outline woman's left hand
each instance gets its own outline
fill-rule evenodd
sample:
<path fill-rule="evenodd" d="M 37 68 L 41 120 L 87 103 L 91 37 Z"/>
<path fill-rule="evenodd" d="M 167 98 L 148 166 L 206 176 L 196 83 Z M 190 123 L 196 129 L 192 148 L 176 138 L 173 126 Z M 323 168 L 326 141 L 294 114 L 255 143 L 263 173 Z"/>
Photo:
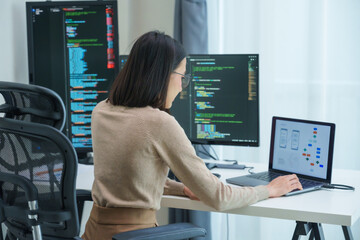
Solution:
<path fill-rule="evenodd" d="M 191 200 L 195 200 L 200 201 L 200 200 L 188 187 L 184 186 L 184 190 L 183 191 L 185 195 L 186 196 L 190 198 Z"/>

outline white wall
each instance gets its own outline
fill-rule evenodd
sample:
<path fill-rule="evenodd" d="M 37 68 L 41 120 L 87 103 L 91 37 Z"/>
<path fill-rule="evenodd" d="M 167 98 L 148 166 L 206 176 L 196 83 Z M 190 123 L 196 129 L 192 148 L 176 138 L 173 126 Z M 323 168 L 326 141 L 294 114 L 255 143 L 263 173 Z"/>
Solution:
<path fill-rule="evenodd" d="M 175 0 L 118 0 L 119 22 L 119 30 L 120 54 L 128 54 L 134 40 L 144 33 L 153 30 L 159 30 L 173 37 L 174 15 Z"/>
<path fill-rule="evenodd" d="M 27 48 L 25 14 L 25 0 L 3 0 L 1 2 L 2 6 L 0 10 L 0 27 L 1 31 L 0 44 L 0 81 L 10 81 L 26 83 L 28 82 L 27 71 L 28 71 L 27 62 Z"/>

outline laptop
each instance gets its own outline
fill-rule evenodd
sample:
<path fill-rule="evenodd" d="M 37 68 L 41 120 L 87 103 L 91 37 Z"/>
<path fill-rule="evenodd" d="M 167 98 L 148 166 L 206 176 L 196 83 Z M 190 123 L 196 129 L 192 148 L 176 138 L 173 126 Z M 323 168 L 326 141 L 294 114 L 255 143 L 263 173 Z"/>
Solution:
<path fill-rule="evenodd" d="M 295 190 L 285 195 L 291 195 L 320 189 L 325 184 L 330 184 L 331 180 L 333 157 L 335 124 L 323 122 L 295 119 L 274 116 L 272 120 L 271 141 L 270 147 L 269 166 L 268 171 L 264 172 L 226 179 L 227 183 L 243 186 L 251 186 L 266 185 L 275 178 L 282 175 L 297 174 L 303 186 L 303 190 Z"/>

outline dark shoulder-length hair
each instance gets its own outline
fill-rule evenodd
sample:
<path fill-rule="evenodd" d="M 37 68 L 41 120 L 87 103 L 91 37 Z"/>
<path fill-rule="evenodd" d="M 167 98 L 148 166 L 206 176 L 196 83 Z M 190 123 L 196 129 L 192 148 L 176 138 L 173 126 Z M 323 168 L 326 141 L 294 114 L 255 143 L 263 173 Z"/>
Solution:
<path fill-rule="evenodd" d="M 179 42 L 167 35 L 158 31 L 151 31 L 138 38 L 134 44 L 131 50 L 126 63 L 118 75 L 111 87 L 108 101 L 114 105 L 120 105 L 130 107 L 141 107 L 150 106 L 161 110 L 165 110 L 165 104 L 170 77 L 170 74 L 176 69 L 179 64 L 186 56 L 185 50 Z"/>

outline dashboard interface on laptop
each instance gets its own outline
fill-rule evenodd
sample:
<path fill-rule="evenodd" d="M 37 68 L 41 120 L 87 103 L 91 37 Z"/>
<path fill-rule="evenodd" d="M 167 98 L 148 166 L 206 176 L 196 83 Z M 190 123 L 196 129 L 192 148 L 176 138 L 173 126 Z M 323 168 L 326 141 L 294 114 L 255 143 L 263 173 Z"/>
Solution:
<path fill-rule="evenodd" d="M 331 127 L 330 126 L 307 123 L 282 120 L 277 119 L 276 121 L 273 156 L 273 169 L 297 173 L 322 179 L 326 179 L 327 175 L 329 154 L 330 136 Z"/>

